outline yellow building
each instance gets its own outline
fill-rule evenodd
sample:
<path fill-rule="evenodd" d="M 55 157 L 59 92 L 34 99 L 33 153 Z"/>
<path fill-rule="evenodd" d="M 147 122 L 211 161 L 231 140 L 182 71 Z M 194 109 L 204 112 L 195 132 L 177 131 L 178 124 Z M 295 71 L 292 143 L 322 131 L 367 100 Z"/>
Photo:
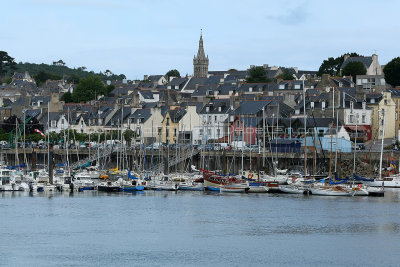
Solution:
<path fill-rule="evenodd" d="M 391 93 L 392 100 L 394 101 L 395 105 L 395 134 L 397 137 L 398 140 L 400 138 L 399 134 L 400 118 L 399 119 L 400 113 L 400 88 L 396 88 L 398 89 L 391 89 L 387 90 Z"/>
<path fill-rule="evenodd" d="M 162 122 L 162 142 L 168 144 L 172 144 L 177 142 L 178 141 L 179 131 L 179 123 L 186 113 L 186 110 L 182 108 L 175 107 L 167 111 Z"/>
<path fill-rule="evenodd" d="M 385 116 L 385 134 L 384 138 L 394 138 L 396 135 L 396 105 L 394 101 L 391 96 L 391 92 L 383 92 L 382 94 L 378 93 L 368 94 L 366 95 L 367 101 L 367 106 L 373 109 L 371 122 L 372 136 L 373 139 L 381 139 L 383 131 L 383 121 L 382 110 L 384 110 Z"/>

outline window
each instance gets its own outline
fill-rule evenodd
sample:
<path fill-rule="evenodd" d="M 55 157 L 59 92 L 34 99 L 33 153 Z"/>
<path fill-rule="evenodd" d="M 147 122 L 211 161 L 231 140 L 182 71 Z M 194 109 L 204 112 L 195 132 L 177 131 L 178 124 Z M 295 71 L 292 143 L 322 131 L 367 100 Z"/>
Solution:
<path fill-rule="evenodd" d="M 251 87 L 249 87 L 249 92 L 252 92 L 253 90 L 253 88 Z"/>
<path fill-rule="evenodd" d="M 207 135 L 210 136 L 211 136 L 211 129 L 209 127 L 207 130 Z"/>
<path fill-rule="evenodd" d="M 160 127 L 158 127 L 158 135 L 161 135 L 162 133 L 162 128 Z"/>
<path fill-rule="evenodd" d="M 208 122 L 211 123 L 211 115 L 209 115 L 208 118 Z"/>
<path fill-rule="evenodd" d="M 214 119 L 214 121 L 217 122 L 217 116 L 215 114 Z"/>
<path fill-rule="evenodd" d="M 354 123 L 354 115 L 349 115 L 349 123 Z"/>
<path fill-rule="evenodd" d="M 61 124 L 64 124 L 64 119 L 62 119 L 61 122 Z"/>
<path fill-rule="evenodd" d="M 294 87 L 294 89 L 300 89 L 300 84 L 296 84 Z"/>
<path fill-rule="evenodd" d="M 322 101 L 322 110 L 325 110 L 326 106 L 326 102 L 324 101 Z"/>
<path fill-rule="evenodd" d="M 168 139 L 169 135 L 169 129 L 167 129 L 166 132 L 166 136 Z"/>
<path fill-rule="evenodd" d="M 166 126 L 169 126 L 170 122 L 169 124 L 169 118 L 167 118 Z"/>
<path fill-rule="evenodd" d="M 220 107 L 218 107 L 218 112 L 221 112 L 222 110 L 222 108 Z"/>
<path fill-rule="evenodd" d="M 236 122 L 236 128 L 239 128 L 240 126 L 240 121 L 238 119 Z"/>
<path fill-rule="evenodd" d="M 311 109 L 314 109 L 314 102 L 311 102 Z"/>
<path fill-rule="evenodd" d="M 218 127 L 217 132 L 217 137 L 221 136 L 220 135 L 220 129 Z"/>
<path fill-rule="evenodd" d="M 354 108 L 354 103 L 352 100 L 350 103 L 350 109 L 352 113 Z"/>
<path fill-rule="evenodd" d="M 210 110 L 210 107 L 208 105 L 206 108 L 206 109 L 207 114 Z"/>
<path fill-rule="evenodd" d="M 362 103 L 362 109 L 365 110 L 366 108 L 366 103 L 364 100 Z"/>
<path fill-rule="evenodd" d="M 285 85 L 279 85 L 279 89 L 285 89 Z"/>
<path fill-rule="evenodd" d="M 398 118 L 398 112 L 396 110 L 395 115 L 395 119 L 397 122 Z"/>
<path fill-rule="evenodd" d="M 174 131 L 174 135 L 176 138 L 177 134 L 177 129 L 175 127 Z"/>
<path fill-rule="evenodd" d="M 203 135 L 204 131 L 203 129 L 200 129 L 200 133 L 199 133 L 201 137 Z"/>
<path fill-rule="evenodd" d="M 362 85 L 362 80 L 361 79 L 357 79 L 357 85 Z"/>
<path fill-rule="evenodd" d="M 384 120 L 382 118 L 381 122 L 381 126 L 385 125 L 384 124 Z"/>
<path fill-rule="evenodd" d="M 362 123 L 366 123 L 366 115 L 362 115 Z"/>
<path fill-rule="evenodd" d="M 384 99 L 384 104 L 387 105 L 388 103 L 387 99 Z"/>
<path fill-rule="evenodd" d="M 375 103 L 375 99 L 371 98 L 370 101 L 370 103 L 374 104 Z"/>

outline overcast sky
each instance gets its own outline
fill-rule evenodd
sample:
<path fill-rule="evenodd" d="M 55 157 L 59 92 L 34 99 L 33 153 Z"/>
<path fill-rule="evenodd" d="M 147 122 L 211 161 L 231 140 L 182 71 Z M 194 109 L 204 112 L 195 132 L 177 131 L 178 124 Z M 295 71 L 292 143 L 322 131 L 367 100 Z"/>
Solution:
<path fill-rule="evenodd" d="M 323 60 L 331 56 L 335 57 L 347 52 L 357 52 L 364 55 L 372 55 L 376 49 L 381 64 L 385 64 L 393 58 L 400 55 L 400 22 L 399 18 L 400 2 L 395 0 L 375 1 L 310 1 L 224 0 L 203 1 L 165 0 L 14 0 L 1 2 L 1 18 L 0 50 L 5 50 L 19 62 L 48 63 L 60 59 L 64 60 L 70 67 L 84 66 L 97 72 L 109 69 L 118 74 L 123 73 L 130 79 L 143 78 L 143 74 L 165 74 L 168 70 L 176 68 L 184 75 L 193 73 L 192 58 L 197 51 L 200 29 L 203 29 L 204 47 L 210 59 L 209 70 L 245 69 L 252 65 L 265 64 L 299 68 L 309 70 L 317 70 Z"/>

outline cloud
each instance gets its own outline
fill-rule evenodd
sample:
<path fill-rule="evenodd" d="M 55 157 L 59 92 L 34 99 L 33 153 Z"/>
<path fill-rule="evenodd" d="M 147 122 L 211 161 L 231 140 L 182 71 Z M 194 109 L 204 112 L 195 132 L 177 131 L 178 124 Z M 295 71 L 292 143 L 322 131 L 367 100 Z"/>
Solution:
<path fill-rule="evenodd" d="M 275 21 L 283 25 L 295 25 L 300 24 L 304 22 L 308 19 L 309 15 L 308 11 L 307 10 L 307 3 L 305 3 L 293 8 L 287 8 L 283 14 L 275 15 L 270 15 L 266 17 L 267 19 Z"/>

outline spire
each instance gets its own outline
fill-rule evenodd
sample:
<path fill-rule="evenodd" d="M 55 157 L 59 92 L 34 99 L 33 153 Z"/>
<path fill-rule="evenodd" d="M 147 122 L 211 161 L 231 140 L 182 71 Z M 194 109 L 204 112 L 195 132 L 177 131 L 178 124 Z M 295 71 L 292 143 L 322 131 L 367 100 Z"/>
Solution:
<path fill-rule="evenodd" d="M 201 59 L 200 60 L 205 58 L 204 48 L 203 45 L 202 30 L 201 28 L 200 40 L 199 41 L 199 46 L 197 55 L 197 59 Z"/>

